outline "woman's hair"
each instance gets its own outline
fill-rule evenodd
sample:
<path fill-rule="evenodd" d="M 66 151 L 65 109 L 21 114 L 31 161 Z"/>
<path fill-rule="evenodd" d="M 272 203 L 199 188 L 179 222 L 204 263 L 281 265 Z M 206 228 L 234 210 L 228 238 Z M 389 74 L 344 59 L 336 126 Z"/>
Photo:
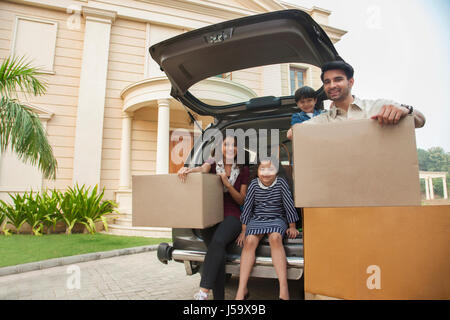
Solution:
<path fill-rule="evenodd" d="M 220 147 L 220 149 L 227 138 L 233 137 L 234 141 L 234 147 L 238 148 L 237 147 L 237 137 L 233 134 L 229 134 L 225 136 L 222 141 L 218 140 L 218 141 L 214 143 L 213 147 L 211 149 L 210 153 L 212 158 L 215 158 L 215 152 L 217 147 Z M 242 171 L 242 169 L 245 164 L 241 164 L 237 163 L 236 164 Z M 234 157 L 235 162 L 237 162 L 237 160 L 238 154 L 236 153 L 235 159 Z"/>

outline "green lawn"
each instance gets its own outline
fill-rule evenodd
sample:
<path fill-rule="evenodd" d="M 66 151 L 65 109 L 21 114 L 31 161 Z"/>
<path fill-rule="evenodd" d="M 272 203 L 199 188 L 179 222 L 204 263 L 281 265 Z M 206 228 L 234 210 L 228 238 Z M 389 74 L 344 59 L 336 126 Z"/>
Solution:
<path fill-rule="evenodd" d="M 91 234 L 74 234 L 70 235 L 62 234 L 51 234 L 42 236 L 24 235 L 12 235 L 8 236 L 0 235 L 0 267 L 10 266 L 20 264 L 49 259 L 95 252 L 108 251 L 118 249 L 157 244 L 164 242 L 171 243 L 171 239 L 118 236 L 102 234 L 89 235 Z"/>

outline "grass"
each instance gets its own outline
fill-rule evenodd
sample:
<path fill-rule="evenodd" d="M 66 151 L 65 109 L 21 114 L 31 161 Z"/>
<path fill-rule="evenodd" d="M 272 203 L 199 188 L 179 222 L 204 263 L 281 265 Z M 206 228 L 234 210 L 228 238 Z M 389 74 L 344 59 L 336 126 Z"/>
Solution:
<path fill-rule="evenodd" d="M 120 236 L 101 234 L 73 234 L 69 235 L 63 234 L 53 234 L 40 236 L 26 235 L 18 235 L 14 234 L 9 236 L 0 235 L 0 267 L 10 266 L 20 264 L 56 258 L 76 255 L 95 252 L 108 251 L 118 249 L 157 244 L 164 242 L 171 242 L 172 239 L 136 237 Z"/>

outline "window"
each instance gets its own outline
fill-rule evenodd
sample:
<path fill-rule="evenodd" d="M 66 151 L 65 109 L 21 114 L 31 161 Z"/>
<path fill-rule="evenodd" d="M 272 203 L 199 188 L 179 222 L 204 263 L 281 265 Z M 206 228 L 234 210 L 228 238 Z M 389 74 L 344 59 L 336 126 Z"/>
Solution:
<path fill-rule="evenodd" d="M 33 66 L 40 68 L 42 72 L 55 73 L 53 68 L 54 62 L 55 51 L 57 28 L 57 22 L 25 17 L 16 16 L 16 21 L 13 41 L 12 46 L 12 54 L 18 57 L 25 56 L 26 61 L 30 61 Z"/>
<path fill-rule="evenodd" d="M 304 86 L 305 81 L 305 77 L 306 71 L 303 69 L 296 68 L 292 67 L 290 67 L 290 85 L 291 95 L 294 95 L 295 91 L 299 88 L 303 86 Z"/>

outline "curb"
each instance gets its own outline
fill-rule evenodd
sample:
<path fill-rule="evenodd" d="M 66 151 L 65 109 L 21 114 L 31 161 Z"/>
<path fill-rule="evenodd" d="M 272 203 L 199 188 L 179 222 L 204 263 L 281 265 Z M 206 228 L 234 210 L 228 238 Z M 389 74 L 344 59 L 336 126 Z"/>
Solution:
<path fill-rule="evenodd" d="M 72 256 L 56 258 L 23 264 L 13 266 L 1 267 L 0 270 L 0 277 L 3 276 L 22 273 L 26 272 L 46 269 L 54 267 L 68 265 L 76 263 L 92 261 L 102 259 L 110 258 L 120 256 L 146 252 L 153 251 L 157 250 L 158 245 L 151 245 L 149 246 L 143 246 L 120 249 L 108 251 L 90 253 Z"/>

